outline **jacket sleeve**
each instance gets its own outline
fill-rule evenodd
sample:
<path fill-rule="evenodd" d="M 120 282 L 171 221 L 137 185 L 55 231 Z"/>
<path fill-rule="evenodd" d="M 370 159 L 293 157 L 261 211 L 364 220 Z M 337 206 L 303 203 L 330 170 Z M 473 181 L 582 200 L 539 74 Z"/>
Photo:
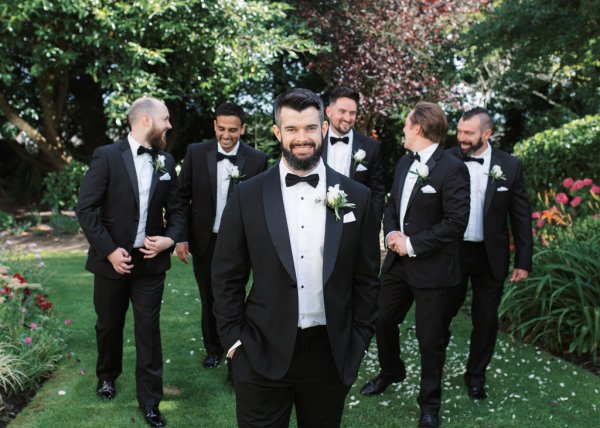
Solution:
<path fill-rule="evenodd" d="M 531 210 L 528 195 L 525 187 L 521 160 L 517 160 L 517 168 L 516 177 L 511 194 L 509 209 L 509 217 L 516 250 L 514 262 L 514 267 L 531 271 L 532 267 L 533 239 L 531 223 Z"/>

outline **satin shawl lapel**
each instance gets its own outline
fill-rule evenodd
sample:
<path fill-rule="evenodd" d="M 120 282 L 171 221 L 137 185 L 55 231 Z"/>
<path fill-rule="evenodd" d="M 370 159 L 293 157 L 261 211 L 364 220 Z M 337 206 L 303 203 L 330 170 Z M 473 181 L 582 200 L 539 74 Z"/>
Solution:
<path fill-rule="evenodd" d="M 327 164 L 327 156 L 329 144 L 329 132 L 327 132 L 322 143 L 322 153 L 321 157 L 322 157 L 324 163 Z"/>
<path fill-rule="evenodd" d="M 279 258 L 281 262 L 292 279 L 296 282 L 295 269 L 291 247 L 281 188 L 279 172 L 279 166 L 275 166 L 267 171 L 263 184 L 263 203 L 266 221 L 270 236 Z"/>
<path fill-rule="evenodd" d="M 401 212 L 402 197 L 405 180 L 407 179 L 408 174 L 410 167 L 412 163 L 407 155 L 404 155 L 401 161 L 399 177 L 398 181 L 397 212 L 399 216 Z"/>
<path fill-rule="evenodd" d="M 217 146 L 218 142 L 214 142 L 216 143 L 211 143 L 212 147 L 208 150 L 206 157 L 206 163 L 208 174 L 209 179 L 211 196 L 212 196 L 213 207 L 216 207 L 216 197 L 217 175 Z"/>
<path fill-rule="evenodd" d="M 491 176 L 488 175 L 488 181 L 485 194 L 484 201 L 484 218 L 491 205 L 491 202 L 496 192 L 498 186 L 499 180 L 492 180 Z M 496 152 L 492 146 L 492 150 L 490 162 L 490 170 L 494 165 L 498 165 L 502 167 L 500 159 L 496 156 Z"/>
<path fill-rule="evenodd" d="M 429 172 L 428 176 L 431 176 L 432 172 L 436 165 L 438 160 L 442 155 L 444 151 L 443 147 L 439 144 L 437 148 L 434 152 L 429 159 L 426 164 L 428 166 Z M 407 206 L 407 212 L 414 198 L 418 191 L 424 183 L 420 184 L 415 183 L 415 185 L 412 190 Z"/>
<path fill-rule="evenodd" d="M 135 195 L 136 204 L 139 209 L 139 191 L 136 171 L 131 150 L 127 139 L 123 139 L 120 143 L 121 156 L 123 160 L 125 167 L 127 173 Z"/>
<path fill-rule="evenodd" d="M 149 204 L 153 197 L 153 195 L 155 191 L 159 180 L 159 176 L 160 172 L 156 171 L 154 171 L 154 166 L 153 168 L 150 191 L 149 195 L 148 204 Z M 166 156 L 165 158 L 165 163 L 166 161 Z M 166 162 L 165 165 L 166 167 Z"/>
<path fill-rule="evenodd" d="M 350 160 L 350 178 L 354 178 L 358 164 L 355 164 L 354 159 L 354 154 L 359 150 L 365 150 L 363 142 L 358 136 L 356 132 L 353 132 L 353 136 L 352 149 Z"/>
<path fill-rule="evenodd" d="M 241 175 L 245 175 L 244 172 L 244 168 L 246 161 L 246 148 L 240 141 L 240 145 L 238 149 L 236 162 L 234 166 L 237 166 L 239 171 Z M 230 180 L 228 187 L 228 196 L 232 193 L 233 189 L 235 183 L 234 182 Z"/>
<path fill-rule="evenodd" d="M 338 254 L 343 228 L 343 219 L 338 220 L 333 209 L 326 207 L 326 216 L 325 233 L 323 257 L 323 285 L 325 285 L 333 272 Z M 331 168 L 326 166 L 326 188 L 340 184 L 341 189 L 341 177 Z M 348 209 L 345 208 L 340 210 L 340 217 L 343 217 L 344 212 Z"/>

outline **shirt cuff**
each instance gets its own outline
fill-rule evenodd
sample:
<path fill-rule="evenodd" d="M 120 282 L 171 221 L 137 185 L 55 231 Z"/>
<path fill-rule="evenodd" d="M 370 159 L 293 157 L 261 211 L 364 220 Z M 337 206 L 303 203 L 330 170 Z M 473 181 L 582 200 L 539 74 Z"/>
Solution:
<path fill-rule="evenodd" d="M 407 251 L 409 257 L 415 257 L 417 256 L 414 250 L 410 241 L 410 238 L 407 237 L 406 241 L 406 245 Z"/>
<path fill-rule="evenodd" d="M 231 358 L 238 347 L 242 345 L 242 342 L 239 340 L 237 340 L 229 349 L 226 355 L 227 358 Z"/>

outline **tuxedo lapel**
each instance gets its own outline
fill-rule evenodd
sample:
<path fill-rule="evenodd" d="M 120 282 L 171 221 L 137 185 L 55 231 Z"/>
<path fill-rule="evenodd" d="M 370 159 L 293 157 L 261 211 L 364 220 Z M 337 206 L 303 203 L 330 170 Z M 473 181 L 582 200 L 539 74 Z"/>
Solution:
<path fill-rule="evenodd" d="M 139 208 L 139 191 L 137 177 L 134 164 L 133 159 L 132 153 L 127 138 L 120 143 L 121 154 L 126 170 L 135 195 L 136 204 Z"/>
<path fill-rule="evenodd" d="M 296 282 L 295 267 L 290 242 L 281 188 L 279 173 L 279 166 L 271 168 L 267 173 L 263 185 L 263 202 L 266 221 L 271 239 L 281 262 L 292 279 Z"/>
<path fill-rule="evenodd" d="M 329 144 L 330 144 L 329 139 L 329 132 L 327 132 L 324 139 L 322 144 L 323 144 L 322 154 L 321 156 L 323 160 L 324 163 L 327 164 L 327 156 Z"/>
<path fill-rule="evenodd" d="M 158 182 L 159 180 L 159 176 L 160 172 L 159 171 L 155 171 L 153 166 L 153 171 L 152 175 L 150 191 L 148 200 L 149 202 L 151 201 Z M 153 162 L 155 161 L 154 159 Z"/>
<path fill-rule="evenodd" d="M 429 170 L 428 176 L 430 176 L 444 150 L 440 144 L 430 157 L 426 164 Z M 414 198 L 418 192 L 422 185 L 416 183 L 412 190 L 407 206 L 407 212 Z"/>
<path fill-rule="evenodd" d="M 404 156 L 401 161 L 402 163 L 400 167 L 398 182 L 397 212 L 400 213 L 401 211 L 402 198 L 403 194 L 404 183 L 407 178 L 410 167 L 412 163 L 408 156 Z"/>
<path fill-rule="evenodd" d="M 354 154 L 359 150 L 365 150 L 364 145 L 361 139 L 359 139 L 357 133 L 353 131 L 353 135 L 352 150 L 350 156 L 350 178 L 354 179 L 354 177 L 356 173 L 356 167 L 359 165 L 354 163 Z"/>
<path fill-rule="evenodd" d="M 496 192 L 498 185 L 498 180 L 493 180 L 489 174 L 489 169 L 488 172 L 488 180 L 484 200 L 484 218 L 488 210 L 491 205 L 491 202 Z M 498 165 L 502 167 L 500 159 L 496 156 L 496 152 L 492 146 L 492 150 L 490 164 L 490 170 L 494 165 Z"/>
<path fill-rule="evenodd" d="M 323 284 L 325 285 L 333 272 L 337 257 L 343 229 L 343 221 L 336 218 L 334 210 L 328 207 L 326 209 L 326 215 L 325 234 L 323 256 Z M 340 184 L 341 189 L 341 183 L 340 176 L 334 172 L 332 168 L 326 166 L 326 188 Z M 340 213 L 340 217 L 343 217 L 343 208 Z"/>
<path fill-rule="evenodd" d="M 210 192 L 212 196 L 213 207 L 216 207 L 216 197 L 217 175 L 217 146 L 218 142 L 215 142 L 207 153 L 206 159 L 206 163 L 208 174 L 210 186 Z M 199 173 L 197 177 L 202 177 Z"/>
<path fill-rule="evenodd" d="M 235 166 L 237 166 L 239 171 L 242 176 L 246 174 L 244 174 L 244 169 L 246 161 L 246 152 L 245 147 L 240 141 L 240 145 L 239 148 L 237 152 L 237 157 L 236 161 Z M 234 183 L 230 178 L 230 181 L 228 187 L 228 196 L 232 193 L 234 185 Z"/>

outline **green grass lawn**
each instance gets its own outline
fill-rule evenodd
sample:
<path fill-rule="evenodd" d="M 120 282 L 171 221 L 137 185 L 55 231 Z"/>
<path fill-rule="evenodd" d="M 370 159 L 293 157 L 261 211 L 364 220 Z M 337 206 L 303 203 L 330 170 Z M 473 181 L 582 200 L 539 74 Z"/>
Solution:
<path fill-rule="evenodd" d="M 495 356 L 489 371 L 488 388 L 489 398 L 482 402 L 473 402 L 466 396 L 462 381 L 467 345 L 469 321 L 462 313 L 453 323 L 454 336 L 449 348 L 444 379 L 442 421 L 443 427 L 598 427 L 600 400 L 600 379 L 590 373 L 529 346 L 514 342 L 505 335 L 500 335 Z M 134 366 L 135 356 L 131 312 L 127 321 L 124 349 L 124 372 L 117 382 L 118 394 L 112 402 L 103 402 L 95 396 L 95 365 L 96 351 L 94 330 L 95 316 L 92 301 L 92 275 L 84 270 L 85 258 L 81 252 L 44 254 L 50 277 L 45 287 L 60 316 L 71 320 L 68 352 L 69 356 L 9 427 L 108 427 L 146 426 L 135 399 Z M 160 407 L 170 427 L 235 427 L 235 395 L 225 382 L 226 370 L 224 366 L 211 370 L 202 368 L 201 363 L 205 355 L 201 341 L 199 299 L 191 268 L 174 259 L 173 268 L 167 276 L 161 322 L 163 342 L 165 395 Z M 419 375 L 418 349 L 411 315 L 402 328 L 403 355 L 407 363 L 408 377 L 403 383 L 391 386 L 382 396 L 366 397 L 360 395 L 359 388 L 378 371 L 375 344 L 364 361 L 359 377 L 349 394 L 343 420 L 343 427 L 395 427 L 416 426 L 419 412 L 416 401 Z"/>

